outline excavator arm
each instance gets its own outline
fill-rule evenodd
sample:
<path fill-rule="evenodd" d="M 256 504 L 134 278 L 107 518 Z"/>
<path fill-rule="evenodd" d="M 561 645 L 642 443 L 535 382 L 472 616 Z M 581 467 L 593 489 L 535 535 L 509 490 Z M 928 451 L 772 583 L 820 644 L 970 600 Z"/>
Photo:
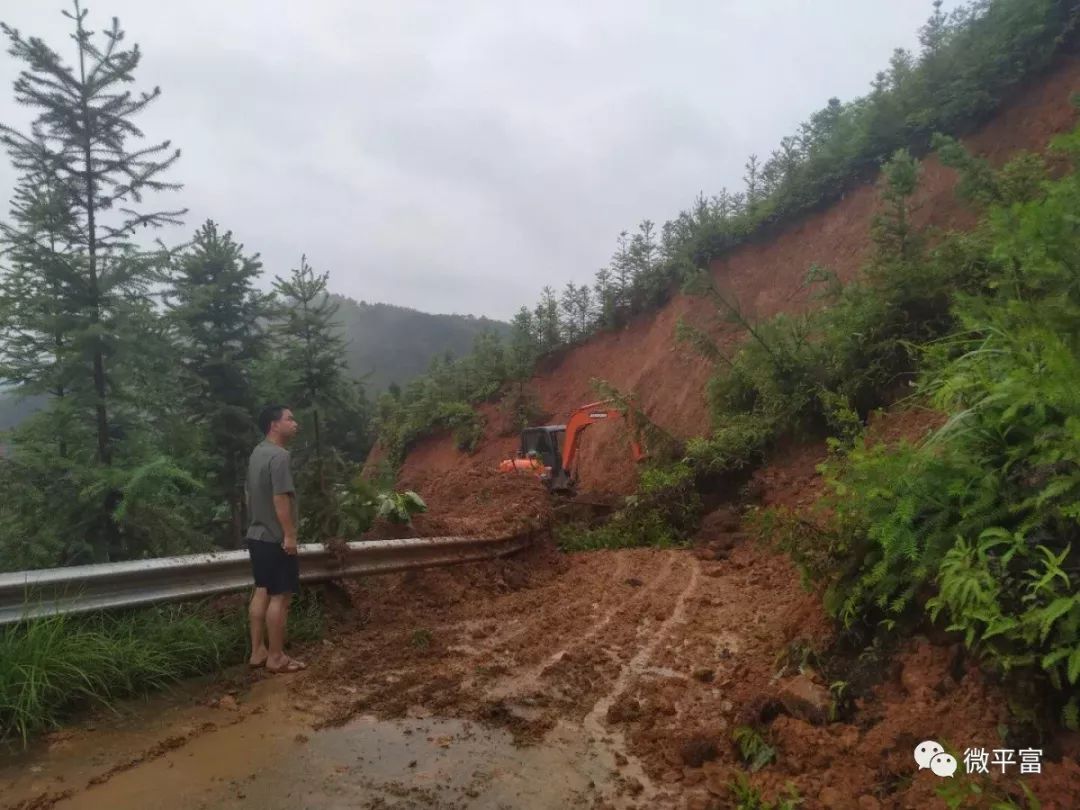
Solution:
<path fill-rule="evenodd" d="M 575 411 L 567 422 L 562 458 L 562 465 L 568 476 L 573 476 L 573 471 L 582 432 L 592 424 L 614 418 L 626 418 L 631 432 L 631 445 L 634 461 L 639 462 L 645 457 L 641 446 L 639 434 L 631 408 L 625 415 L 618 409 L 610 407 L 612 401 L 608 400 L 593 403 L 583 406 Z"/>

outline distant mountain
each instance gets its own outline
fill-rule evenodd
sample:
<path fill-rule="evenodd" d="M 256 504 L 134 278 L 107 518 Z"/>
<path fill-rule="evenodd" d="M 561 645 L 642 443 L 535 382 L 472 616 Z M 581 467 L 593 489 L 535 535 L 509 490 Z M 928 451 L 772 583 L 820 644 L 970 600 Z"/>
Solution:
<path fill-rule="evenodd" d="M 426 371 L 432 358 L 448 351 L 458 358 L 470 353 L 476 335 L 488 330 L 504 336 L 511 330 L 508 323 L 470 315 L 436 315 L 393 305 L 362 302 L 333 294 L 332 299 L 340 304 L 336 319 L 342 326 L 348 345 L 346 355 L 350 370 L 358 377 L 370 373 L 367 383 L 367 392 L 372 396 L 384 390 L 393 382 L 402 385 Z"/>
<path fill-rule="evenodd" d="M 361 302 L 345 297 L 332 295 L 339 305 L 337 317 L 347 341 L 346 357 L 350 371 L 357 377 L 370 373 L 365 386 L 369 397 L 373 398 L 395 382 L 402 385 L 426 371 L 432 357 L 450 351 L 456 358 L 470 353 L 475 336 L 489 329 L 504 337 L 510 331 L 509 323 L 468 315 L 436 315 L 394 305 Z M 14 427 L 45 404 L 45 397 L 32 397 L 22 400 L 11 394 L 0 391 L 0 431 Z"/>
<path fill-rule="evenodd" d="M 32 415 L 42 408 L 46 400 L 46 397 L 29 397 L 22 399 L 12 393 L 0 393 L 0 431 L 4 431 L 16 426 L 26 418 Z"/>

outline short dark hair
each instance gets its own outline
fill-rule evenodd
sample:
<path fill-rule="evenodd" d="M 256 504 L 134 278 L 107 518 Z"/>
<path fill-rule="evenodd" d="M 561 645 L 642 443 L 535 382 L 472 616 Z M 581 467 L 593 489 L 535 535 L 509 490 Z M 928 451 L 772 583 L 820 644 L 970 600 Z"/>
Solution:
<path fill-rule="evenodd" d="M 281 419 L 284 411 L 288 409 L 287 405 L 271 404 L 263 407 L 258 416 L 258 425 L 261 431 L 264 436 L 268 434 L 272 424 Z"/>

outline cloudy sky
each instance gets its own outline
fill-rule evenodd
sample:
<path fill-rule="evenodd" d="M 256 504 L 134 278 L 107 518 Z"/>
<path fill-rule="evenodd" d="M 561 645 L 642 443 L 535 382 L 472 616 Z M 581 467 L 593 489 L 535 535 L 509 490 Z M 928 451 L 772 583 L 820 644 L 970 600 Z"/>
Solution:
<path fill-rule="evenodd" d="M 609 259 L 618 233 L 645 218 L 661 223 L 689 204 L 697 192 L 739 185 L 746 155 L 765 154 L 831 96 L 861 96 L 896 46 L 914 47 L 930 0 L 591 0 L 587 2 L 367 0 L 84 0 L 97 30 L 115 16 L 144 53 L 138 86 L 161 85 L 163 95 L 140 121 L 149 139 L 171 138 L 184 152 L 173 176 L 185 186 L 175 199 L 190 209 L 182 237 L 210 217 L 263 257 L 267 276 L 287 273 L 304 251 L 317 270 L 329 271 L 332 290 L 357 298 L 446 312 L 508 317 L 523 303 L 533 304 L 542 286 L 584 281 Z M 0 0 L 0 19 L 69 53 L 67 0 Z M 10 87 L 19 66 L 5 53 L 0 55 L 0 121 L 23 125 L 28 114 L 13 103 Z M 0 192 L 9 197 L 14 177 L 6 161 L 0 166 Z"/>

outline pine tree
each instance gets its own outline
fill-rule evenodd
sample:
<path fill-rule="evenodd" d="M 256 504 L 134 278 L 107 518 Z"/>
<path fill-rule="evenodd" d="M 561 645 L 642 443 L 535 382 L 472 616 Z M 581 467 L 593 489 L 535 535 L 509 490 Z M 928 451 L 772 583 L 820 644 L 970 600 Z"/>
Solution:
<path fill-rule="evenodd" d="M 598 317 L 601 328 L 610 329 L 615 327 L 617 323 L 617 302 L 618 298 L 616 289 L 612 279 L 611 271 L 607 267 L 599 269 L 595 275 L 596 281 L 594 287 L 599 312 Z"/>
<path fill-rule="evenodd" d="M 29 136 L 0 124 L 0 138 L 19 167 L 45 156 L 51 184 L 73 208 L 74 244 L 81 258 L 77 327 L 72 334 L 72 350 L 88 358 L 99 464 L 110 465 L 113 453 L 109 419 L 110 380 L 107 367 L 116 349 L 117 322 L 127 297 L 143 294 L 153 275 L 152 265 L 133 243 L 133 234 L 140 228 L 176 223 L 183 211 L 138 211 L 131 206 L 141 204 L 145 193 L 179 188 L 161 177 L 178 159 L 180 150 L 172 150 L 168 141 L 135 149 L 130 143 L 144 137 L 133 120 L 160 95 L 160 89 L 136 94 L 127 89 L 142 58 L 137 45 L 126 51 L 122 46 L 124 35 L 115 17 L 100 46 L 86 25 L 87 12 L 74 0 L 73 11 L 63 13 L 74 24 L 75 65 L 69 65 L 39 37 L 24 38 L 15 28 L 0 24 L 10 43 L 10 54 L 27 65 L 14 83 L 16 102 L 38 112 Z"/>
<path fill-rule="evenodd" d="M 506 352 L 503 343 L 497 334 L 491 331 L 483 331 L 474 338 L 472 353 L 469 358 L 475 378 L 472 388 L 468 393 L 468 399 L 486 398 L 496 393 L 507 376 Z"/>
<path fill-rule="evenodd" d="M 573 343 L 584 333 L 579 328 L 578 305 L 578 290 L 574 282 L 568 282 L 564 289 L 560 298 L 559 305 L 561 313 L 561 326 L 563 334 L 569 343 Z"/>
<path fill-rule="evenodd" d="M 591 331 L 593 327 L 593 306 L 591 290 L 587 284 L 583 284 L 578 287 L 575 303 L 575 310 L 578 326 L 578 331 L 579 335 L 584 336 L 588 335 Z"/>
<path fill-rule="evenodd" d="M 746 174 L 744 176 L 744 181 L 746 185 L 745 200 L 746 208 L 752 216 L 762 196 L 761 189 L 761 184 L 760 169 L 757 154 L 751 154 L 745 165 Z"/>
<path fill-rule="evenodd" d="M 871 232 L 877 251 L 875 262 L 886 261 L 912 262 L 920 253 L 922 246 L 921 234 L 911 223 L 912 198 L 918 186 L 920 166 L 907 150 L 898 150 L 887 163 L 883 165 L 880 192 L 884 210 L 874 217 Z"/>
<path fill-rule="evenodd" d="M 289 279 L 275 278 L 274 289 L 284 303 L 275 331 L 284 338 L 284 362 L 294 375 L 290 390 L 282 393 L 292 407 L 309 411 L 313 420 L 314 450 L 320 489 L 325 490 L 325 455 L 321 432 L 320 411 L 334 403 L 346 376 L 345 343 L 334 320 L 339 305 L 328 298 L 327 290 L 328 273 L 317 275 L 307 262 L 306 256 L 301 256 L 300 267 L 293 269 Z"/>
<path fill-rule="evenodd" d="M 632 309 L 635 313 L 660 301 L 662 281 L 658 276 L 658 249 L 655 236 L 654 223 L 647 219 L 639 224 L 638 232 L 633 235 L 629 248 L 629 261 L 632 269 L 633 283 Z"/>
<path fill-rule="evenodd" d="M 549 286 L 545 286 L 542 291 L 540 303 L 536 306 L 534 326 L 538 332 L 538 340 L 541 353 L 549 352 L 557 348 L 561 342 L 559 323 L 559 306 L 554 290 Z"/>
<path fill-rule="evenodd" d="M 264 345 L 259 321 L 264 312 L 264 299 L 252 287 L 262 268 L 257 256 L 243 256 L 243 248 L 233 240 L 231 232 L 220 233 L 214 221 L 208 221 L 196 233 L 190 248 L 179 261 L 168 298 L 180 356 L 187 383 L 185 409 L 192 420 L 206 429 L 208 448 L 215 458 L 217 485 L 215 495 L 229 504 L 233 545 L 240 546 L 245 520 L 242 474 L 243 460 L 254 437 L 252 415 L 257 408 L 251 375 L 253 364 Z"/>
<path fill-rule="evenodd" d="M 617 239 L 617 246 L 611 261 L 611 270 L 615 296 L 616 318 L 623 317 L 622 313 L 628 308 L 630 303 L 634 278 L 634 266 L 630 251 L 629 236 L 628 231 L 621 231 Z"/>
<path fill-rule="evenodd" d="M 23 166 L 26 173 L 15 189 L 9 223 L 0 224 L 0 235 L 10 264 L 0 282 L 0 378 L 16 385 L 23 396 L 44 395 L 51 397 L 58 449 L 61 457 L 67 456 L 66 398 L 70 394 L 73 380 L 79 378 L 76 360 L 71 351 L 71 334 L 77 322 L 73 308 L 78 286 L 78 256 L 72 251 L 75 234 L 71 202 L 49 173 L 39 164 Z"/>
<path fill-rule="evenodd" d="M 791 187 L 796 181 L 801 159 L 798 140 L 790 135 L 781 139 L 780 149 L 777 155 L 777 159 L 781 175 L 781 184 L 785 189 Z"/>
<path fill-rule="evenodd" d="M 931 15 L 919 32 L 919 37 L 924 58 L 939 53 L 944 46 L 950 33 L 947 14 L 942 10 L 943 0 L 936 0 L 932 3 L 933 9 Z"/>
<path fill-rule="evenodd" d="M 530 376 L 535 362 L 540 352 L 540 347 L 536 337 L 536 332 L 533 314 L 525 307 L 521 307 L 512 320 L 508 356 L 508 372 L 512 380 L 523 381 Z"/>

